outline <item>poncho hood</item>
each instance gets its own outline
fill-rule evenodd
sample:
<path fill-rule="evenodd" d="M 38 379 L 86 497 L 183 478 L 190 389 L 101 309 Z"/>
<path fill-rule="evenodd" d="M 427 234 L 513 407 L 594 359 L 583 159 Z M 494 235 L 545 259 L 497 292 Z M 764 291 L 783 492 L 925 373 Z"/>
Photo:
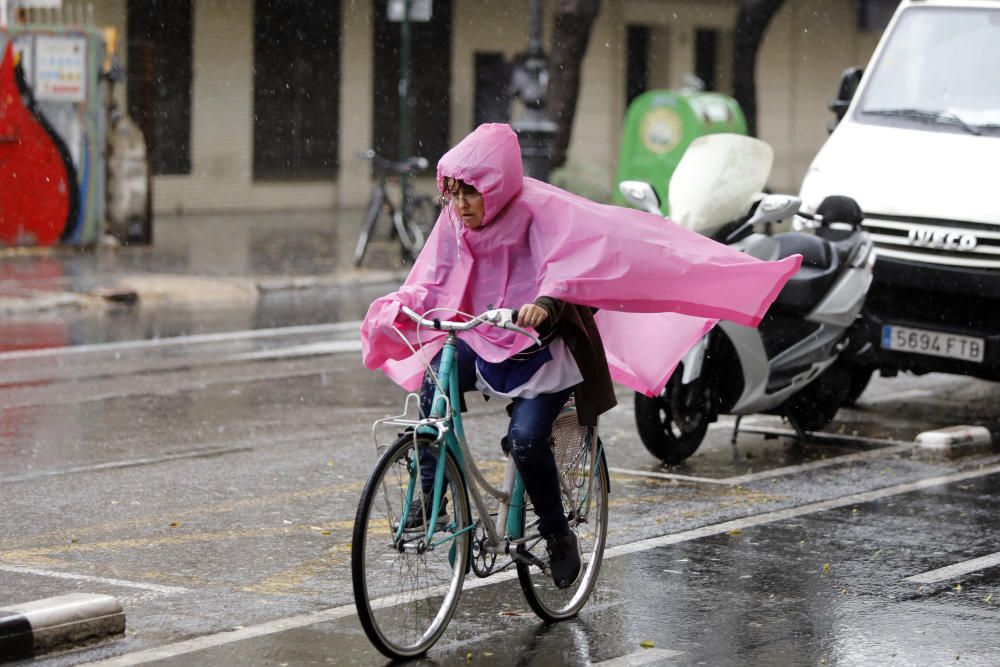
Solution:
<path fill-rule="evenodd" d="M 801 259 L 798 255 L 775 262 L 760 261 L 652 214 L 616 206 L 601 205 L 523 175 L 517 137 L 507 124 L 482 125 L 446 154 L 438 164 L 438 182 L 447 175 L 465 181 L 484 194 L 484 226 L 468 230 L 446 206 L 401 289 L 373 302 L 361 327 L 364 365 L 381 370 L 407 390 L 419 388 L 426 364 L 443 345 L 446 333 L 418 329 L 399 309 L 403 305 L 441 319 L 457 318 L 448 310 L 477 314 L 493 306 L 517 309 L 543 295 L 598 309 L 597 320 L 613 378 L 645 394 L 659 393 L 683 354 L 720 319 L 755 327 L 787 280 L 798 270 Z M 490 362 L 500 361 L 530 345 L 530 339 L 506 330 L 485 326 L 460 334 L 479 356 Z M 409 345 L 423 346 L 415 355 Z"/>
<path fill-rule="evenodd" d="M 437 174 L 438 190 L 444 191 L 443 178 L 448 177 L 461 180 L 475 188 L 483 195 L 484 209 L 483 224 L 489 224 L 523 188 L 523 175 L 520 149 L 516 135 L 506 124 L 483 124 L 445 154 L 438 163 Z"/>

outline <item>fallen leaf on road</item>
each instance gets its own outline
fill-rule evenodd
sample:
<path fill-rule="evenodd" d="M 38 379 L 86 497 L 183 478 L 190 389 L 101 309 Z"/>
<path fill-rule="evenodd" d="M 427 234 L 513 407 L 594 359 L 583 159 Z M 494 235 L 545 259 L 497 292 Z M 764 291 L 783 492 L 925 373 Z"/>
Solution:
<path fill-rule="evenodd" d="M 827 574 L 830 570 L 830 564 L 828 563 L 824 563 L 822 567 L 822 571 Z"/>
<path fill-rule="evenodd" d="M 655 647 L 655 643 L 653 641 L 647 640 L 642 640 L 639 645 L 643 648 L 647 648 L 646 649 Z"/>

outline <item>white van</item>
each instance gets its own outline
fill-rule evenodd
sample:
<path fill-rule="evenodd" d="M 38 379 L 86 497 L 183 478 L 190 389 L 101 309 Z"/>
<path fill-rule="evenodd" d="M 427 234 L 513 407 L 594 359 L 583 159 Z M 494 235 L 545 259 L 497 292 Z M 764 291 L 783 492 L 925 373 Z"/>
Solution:
<path fill-rule="evenodd" d="M 875 368 L 890 376 L 898 371 L 959 373 L 1000 381 L 1000 0 L 903 0 L 886 30 L 865 73 L 855 67 L 843 73 L 839 96 L 830 107 L 841 119 L 809 168 L 800 193 L 807 209 L 812 211 L 827 194 L 854 197 L 865 213 L 863 225 L 877 245 L 874 279 L 865 308 L 865 336 L 870 345 L 867 367 L 858 371 L 861 390 Z"/>

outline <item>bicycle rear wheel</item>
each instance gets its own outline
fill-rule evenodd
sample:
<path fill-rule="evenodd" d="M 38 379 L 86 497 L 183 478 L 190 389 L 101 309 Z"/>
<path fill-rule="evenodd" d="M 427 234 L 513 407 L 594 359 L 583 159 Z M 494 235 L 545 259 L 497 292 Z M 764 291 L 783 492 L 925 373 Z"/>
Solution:
<path fill-rule="evenodd" d="M 540 618 L 550 622 L 560 621 L 575 616 L 588 600 L 598 579 L 607 536 L 608 510 L 608 470 L 602 447 L 598 447 L 599 459 L 594 465 L 590 443 L 594 433 L 593 429 L 580 427 L 586 434 L 584 438 L 576 437 L 576 446 L 565 447 L 554 429 L 556 459 L 562 478 L 564 510 L 569 518 L 571 529 L 577 536 L 582 562 L 581 574 L 573 585 L 564 589 L 557 588 L 551 578 L 537 566 L 518 561 L 517 574 L 523 592 L 530 606 Z M 526 550 L 543 562 L 548 558 L 543 538 L 525 545 Z"/>
<path fill-rule="evenodd" d="M 405 255 L 410 261 L 414 261 L 422 249 L 434 226 L 437 216 L 437 210 L 430 198 L 425 195 L 418 195 L 413 197 L 412 201 L 406 208 L 406 212 L 396 216 L 398 237 Z"/>
<path fill-rule="evenodd" d="M 448 454 L 445 467 L 447 478 L 443 494 L 447 502 L 448 520 L 439 523 L 430 544 L 426 542 L 426 525 L 405 529 L 399 542 L 395 539 L 407 498 L 407 488 L 414 477 L 413 499 L 421 499 L 417 450 L 429 448 L 432 439 L 420 435 L 415 442 L 412 433 L 402 436 L 381 455 L 361 495 L 353 533 L 352 554 L 352 577 L 356 606 L 364 630 L 375 647 L 386 656 L 395 659 L 410 658 L 424 654 L 444 632 L 457 606 L 468 563 L 470 531 L 464 530 L 470 523 L 468 499 L 462 476 L 453 458 Z M 420 513 L 420 524 L 427 521 Z"/>
<path fill-rule="evenodd" d="M 354 254 L 354 263 L 356 267 L 360 267 L 363 261 L 370 239 L 382 210 L 384 201 L 384 194 L 377 192 L 373 192 L 364 216 L 361 227 Z"/>

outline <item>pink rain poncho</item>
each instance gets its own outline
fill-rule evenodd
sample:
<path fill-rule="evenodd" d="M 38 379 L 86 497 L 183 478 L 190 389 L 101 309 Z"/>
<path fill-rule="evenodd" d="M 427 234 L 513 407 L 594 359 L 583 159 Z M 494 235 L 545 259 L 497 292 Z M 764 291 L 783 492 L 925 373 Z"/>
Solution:
<path fill-rule="evenodd" d="M 436 170 L 439 187 L 444 176 L 460 179 L 482 192 L 485 214 L 482 228 L 468 229 L 445 207 L 425 246 L 400 290 L 373 301 L 361 326 L 363 361 L 368 369 L 379 369 L 407 391 L 419 388 L 426 363 L 442 348 L 446 333 L 424 328 L 418 334 L 424 353 L 415 355 L 392 327 L 402 332 L 413 346 L 418 344 L 417 326 L 399 309 L 403 304 L 421 314 L 436 307 L 478 314 L 493 306 L 517 309 L 543 295 L 599 309 L 596 318 L 614 380 L 650 396 L 660 392 L 683 354 L 720 319 L 755 327 L 787 280 L 796 272 L 802 259 L 798 255 L 775 262 L 760 261 L 650 213 L 596 203 L 523 175 L 520 150 L 515 133 L 505 124 L 483 124 L 442 157 Z M 489 325 L 459 335 L 487 362 L 499 362 L 531 345 L 529 338 Z M 431 316 L 451 320 L 448 312 L 440 311 Z"/>

